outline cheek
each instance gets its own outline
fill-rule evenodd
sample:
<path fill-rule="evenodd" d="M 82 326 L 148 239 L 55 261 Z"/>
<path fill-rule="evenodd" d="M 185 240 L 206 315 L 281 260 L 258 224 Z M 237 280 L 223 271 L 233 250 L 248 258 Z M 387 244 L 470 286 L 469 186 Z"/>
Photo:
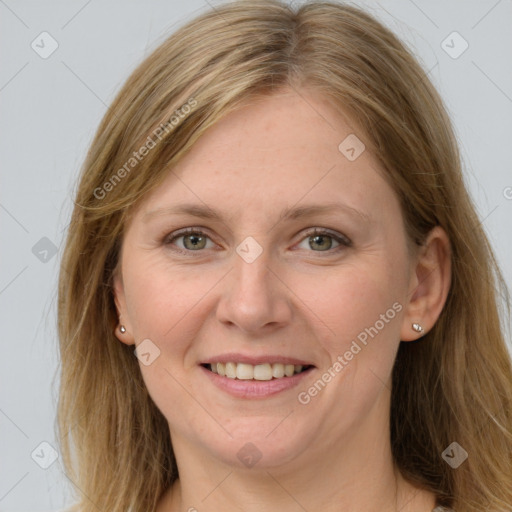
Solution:
<path fill-rule="evenodd" d="M 200 322 L 194 321 L 203 309 L 202 303 L 215 286 L 224 273 L 215 271 L 206 272 L 198 266 L 189 265 L 181 268 L 176 265 L 169 265 L 163 256 L 154 255 L 153 257 L 135 257 L 126 262 L 125 289 L 127 300 L 127 306 L 136 342 L 148 338 L 163 347 L 172 342 L 174 352 L 179 350 L 181 340 L 187 340 L 185 331 L 198 328 Z"/>
<path fill-rule="evenodd" d="M 307 303 L 318 319 L 315 323 L 323 334 L 316 337 L 322 348 L 329 357 L 329 361 L 319 374 L 319 379 L 328 382 L 315 399 L 316 391 L 312 388 L 301 390 L 311 394 L 313 407 L 336 410 L 342 403 L 345 415 L 341 421 L 338 417 L 326 419 L 326 428 L 332 429 L 333 434 L 358 425 L 372 409 L 384 390 L 393 366 L 400 337 L 401 317 L 404 306 L 401 302 L 406 281 L 404 262 L 397 254 L 395 259 L 383 258 L 381 253 L 378 258 L 361 259 L 358 263 L 340 269 L 329 277 L 322 286 L 311 288 Z M 307 282 L 300 292 L 304 297 Z"/>
<path fill-rule="evenodd" d="M 319 329 L 324 335 L 320 338 L 325 349 L 330 355 L 332 360 L 349 349 L 354 340 L 358 340 L 367 353 L 366 357 L 372 357 L 371 353 L 377 351 L 382 356 L 383 347 L 394 353 L 399 340 L 401 311 L 405 305 L 400 302 L 404 294 L 406 283 L 404 267 L 401 259 L 383 259 L 381 254 L 379 259 L 369 260 L 345 267 L 340 267 L 338 271 L 314 286 L 311 281 L 302 279 L 302 284 L 298 289 L 297 293 L 311 309 Z"/>

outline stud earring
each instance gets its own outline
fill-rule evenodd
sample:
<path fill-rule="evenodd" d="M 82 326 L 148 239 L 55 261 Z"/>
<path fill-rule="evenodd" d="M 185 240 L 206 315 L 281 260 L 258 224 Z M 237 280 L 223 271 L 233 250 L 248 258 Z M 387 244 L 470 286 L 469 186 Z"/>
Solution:
<path fill-rule="evenodd" d="M 126 329 L 124 325 L 120 325 L 119 329 L 122 334 L 126 333 Z"/>
<path fill-rule="evenodd" d="M 412 329 L 417 332 L 423 335 L 424 331 L 424 328 L 418 323 L 413 323 L 412 325 Z"/>

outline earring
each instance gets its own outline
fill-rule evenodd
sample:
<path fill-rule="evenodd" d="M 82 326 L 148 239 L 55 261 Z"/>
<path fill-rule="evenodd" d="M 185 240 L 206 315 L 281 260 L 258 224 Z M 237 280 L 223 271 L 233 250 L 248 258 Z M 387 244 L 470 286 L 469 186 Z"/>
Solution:
<path fill-rule="evenodd" d="M 126 329 L 124 325 L 120 325 L 119 329 L 122 334 L 126 333 Z"/>
<path fill-rule="evenodd" d="M 424 331 L 424 328 L 418 323 L 413 323 L 412 325 L 412 329 L 417 332 L 423 335 Z"/>

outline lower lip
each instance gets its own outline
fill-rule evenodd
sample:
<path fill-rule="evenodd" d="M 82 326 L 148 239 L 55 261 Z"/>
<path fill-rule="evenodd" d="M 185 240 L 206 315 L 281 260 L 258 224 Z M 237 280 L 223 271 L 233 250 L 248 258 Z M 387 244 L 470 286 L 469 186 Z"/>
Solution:
<path fill-rule="evenodd" d="M 247 398 L 252 399 L 268 397 L 290 389 L 296 386 L 305 378 L 310 374 L 314 367 L 312 367 L 302 372 L 289 377 L 284 377 L 265 381 L 233 379 L 221 376 L 202 366 L 199 367 L 211 381 L 215 385 L 220 389 L 237 398 Z"/>

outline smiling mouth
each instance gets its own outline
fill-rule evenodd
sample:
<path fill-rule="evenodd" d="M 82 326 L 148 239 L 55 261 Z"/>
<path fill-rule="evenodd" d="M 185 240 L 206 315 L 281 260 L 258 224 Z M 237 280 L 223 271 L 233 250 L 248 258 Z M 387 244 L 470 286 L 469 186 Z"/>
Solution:
<path fill-rule="evenodd" d="M 275 363 L 266 363 L 254 365 L 243 363 L 237 363 L 233 362 L 219 363 L 208 363 L 200 365 L 222 377 L 226 377 L 231 379 L 246 380 L 268 381 L 273 380 L 291 377 L 306 371 L 314 367 L 311 365 L 299 365 Z"/>

